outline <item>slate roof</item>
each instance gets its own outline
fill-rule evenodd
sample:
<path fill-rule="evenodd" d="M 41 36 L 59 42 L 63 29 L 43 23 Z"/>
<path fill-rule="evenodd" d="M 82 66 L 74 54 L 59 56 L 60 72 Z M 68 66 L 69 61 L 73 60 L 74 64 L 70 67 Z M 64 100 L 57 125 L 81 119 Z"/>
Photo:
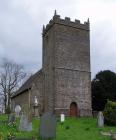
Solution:
<path fill-rule="evenodd" d="M 36 72 L 36 73 L 29 77 L 29 79 L 27 79 L 27 81 L 17 90 L 11 98 L 13 98 L 25 92 L 25 91 L 29 91 L 27 90 L 31 89 L 33 82 L 37 79 L 35 78 L 39 78 L 37 77 L 42 73 L 42 69 L 40 69 L 40 70 Z"/>

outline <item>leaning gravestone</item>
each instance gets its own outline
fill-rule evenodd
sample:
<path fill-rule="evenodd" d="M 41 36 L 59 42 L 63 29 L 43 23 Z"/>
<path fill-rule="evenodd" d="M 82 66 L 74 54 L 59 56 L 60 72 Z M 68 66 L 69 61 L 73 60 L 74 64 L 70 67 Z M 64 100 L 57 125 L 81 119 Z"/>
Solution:
<path fill-rule="evenodd" d="M 16 105 L 15 109 L 16 117 L 19 117 L 20 115 L 21 109 L 20 105 Z"/>
<path fill-rule="evenodd" d="M 19 130 L 20 131 L 32 131 L 32 123 L 30 122 L 28 122 L 27 116 L 23 114 L 22 114 L 20 119 Z"/>
<path fill-rule="evenodd" d="M 99 127 L 104 127 L 104 117 L 102 112 L 100 111 L 98 114 L 97 118 L 98 126 Z"/>
<path fill-rule="evenodd" d="M 12 125 L 15 121 L 16 120 L 15 115 L 14 113 L 13 113 L 9 115 L 8 118 L 8 124 L 11 124 Z"/>
<path fill-rule="evenodd" d="M 41 139 L 46 139 L 44 140 L 51 138 L 49 139 L 54 139 L 56 136 L 56 119 L 54 115 L 48 112 L 46 112 L 40 119 L 40 135 Z"/>

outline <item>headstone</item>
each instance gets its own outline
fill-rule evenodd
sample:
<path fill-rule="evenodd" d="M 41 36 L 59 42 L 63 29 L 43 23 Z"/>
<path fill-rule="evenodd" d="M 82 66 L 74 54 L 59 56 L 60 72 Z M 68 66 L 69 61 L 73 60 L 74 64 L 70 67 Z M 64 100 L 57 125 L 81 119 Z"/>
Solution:
<path fill-rule="evenodd" d="M 15 109 L 16 117 L 19 117 L 20 115 L 21 109 L 20 105 L 16 105 Z"/>
<path fill-rule="evenodd" d="M 61 122 L 63 123 L 65 120 L 65 115 L 63 114 L 61 114 Z"/>
<path fill-rule="evenodd" d="M 22 114 L 20 119 L 19 130 L 20 131 L 32 131 L 32 123 L 27 121 L 29 120 L 28 119 L 26 115 Z"/>
<path fill-rule="evenodd" d="M 15 115 L 14 113 L 13 113 L 9 115 L 8 118 L 8 124 L 13 124 L 15 121 L 16 120 Z"/>
<path fill-rule="evenodd" d="M 100 111 L 98 114 L 97 118 L 98 126 L 99 127 L 104 127 L 104 117 L 102 112 Z"/>
<path fill-rule="evenodd" d="M 28 127 L 27 131 L 32 131 L 32 122 L 30 122 L 28 123 Z"/>
<path fill-rule="evenodd" d="M 56 136 L 56 119 L 54 115 L 50 113 L 46 112 L 40 119 L 40 137 L 43 139 L 48 139 L 49 138 L 54 139 Z"/>

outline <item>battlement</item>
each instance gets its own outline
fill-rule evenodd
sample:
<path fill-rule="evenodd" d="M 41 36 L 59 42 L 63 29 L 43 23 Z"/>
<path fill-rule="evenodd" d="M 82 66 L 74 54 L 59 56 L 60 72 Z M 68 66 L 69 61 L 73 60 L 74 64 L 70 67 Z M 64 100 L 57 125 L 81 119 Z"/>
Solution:
<path fill-rule="evenodd" d="M 47 25 L 45 26 L 47 27 L 43 26 L 43 35 L 55 24 L 60 24 L 65 26 L 69 26 L 74 28 L 86 30 L 89 30 L 89 18 L 86 23 L 85 21 L 83 24 L 80 22 L 80 20 L 75 19 L 75 21 L 70 21 L 72 20 L 68 17 L 65 17 L 65 19 L 61 19 L 59 14 L 58 16 L 56 13 L 56 10 L 55 13 L 53 17 L 53 19 L 51 19 Z"/>

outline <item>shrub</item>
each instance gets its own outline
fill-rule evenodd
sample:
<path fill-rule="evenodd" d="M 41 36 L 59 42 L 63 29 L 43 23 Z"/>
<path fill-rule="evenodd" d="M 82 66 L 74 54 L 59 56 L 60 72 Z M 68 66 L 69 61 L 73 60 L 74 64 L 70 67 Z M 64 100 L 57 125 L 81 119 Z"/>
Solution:
<path fill-rule="evenodd" d="M 105 104 L 104 115 L 104 119 L 106 124 L 109 125 L 116 125 L 116 102 L 108 101 L 107 102 L 106 106 Z"/>

